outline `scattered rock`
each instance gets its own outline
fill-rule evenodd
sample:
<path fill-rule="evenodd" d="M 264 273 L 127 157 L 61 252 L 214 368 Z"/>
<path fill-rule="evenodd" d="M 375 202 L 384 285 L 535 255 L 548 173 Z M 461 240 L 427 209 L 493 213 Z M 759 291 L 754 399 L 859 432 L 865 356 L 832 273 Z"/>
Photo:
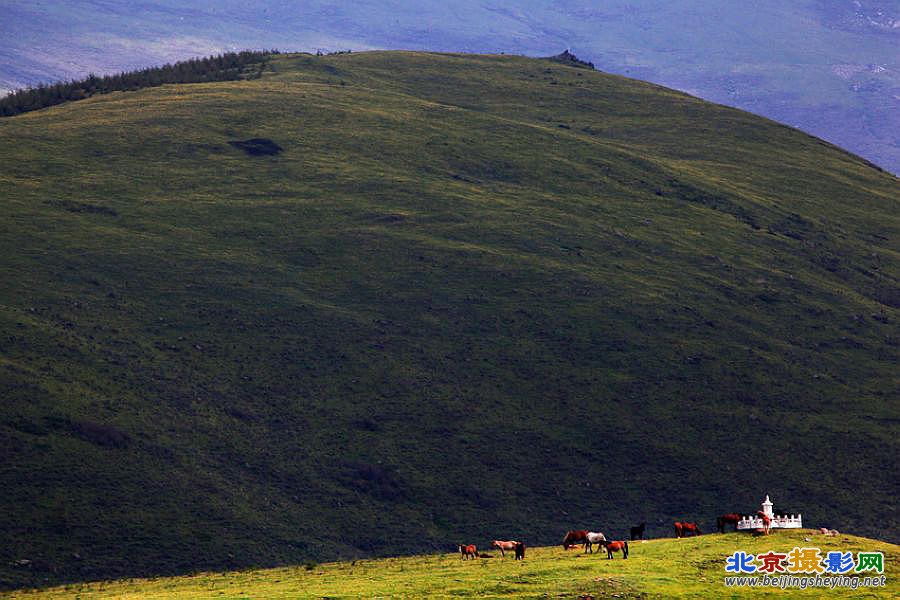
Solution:
<path fill-rule="evenodd" d="M 571 66 L 593 69 L 594 67 L 593 63 L 579 59 L 579 58 L 567 49 L 559 55 L 548 57 L 547 60 L 560 63 Z"/>

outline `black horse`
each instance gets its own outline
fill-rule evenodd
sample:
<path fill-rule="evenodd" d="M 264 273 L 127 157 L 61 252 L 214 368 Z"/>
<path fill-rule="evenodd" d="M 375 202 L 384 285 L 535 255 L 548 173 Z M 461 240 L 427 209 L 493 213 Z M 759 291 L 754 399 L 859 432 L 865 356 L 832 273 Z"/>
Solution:
<path fill-rule="evenodd" d="M 524 542 L 517 542 L 514 549 L 515 553 L 515 560 L 523 560 L 525 557 L 525 550 L 526 548 Z"/>
<path fill-rule="evenodd" d="M 644 533 L 645 531 L 646 523 L 642 522 L 640 525 L 636 526 L 630 528 L 630 535 L 632 541 L 637 540 L 643 540 Z"/>

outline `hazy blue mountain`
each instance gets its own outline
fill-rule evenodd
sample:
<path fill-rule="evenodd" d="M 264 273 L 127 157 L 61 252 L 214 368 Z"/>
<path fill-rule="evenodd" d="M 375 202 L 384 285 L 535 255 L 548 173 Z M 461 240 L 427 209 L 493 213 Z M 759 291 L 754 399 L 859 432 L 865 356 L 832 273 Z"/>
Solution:
<path fill-rule="evenodd" d="M 226 49 L 273 46 L 287 50 L 399 48 L 547 55 L 568 48 L 605 70 L 661 83 L 722 103 L 737 106 L 801 128 L 854 151 L 896 173 L 900 172 L 900 0 L 759 0 L 755 2 L 686 0 L 535 1 L 491 0 L 401 0 L 325 1 L 150 0 L 146 2 L 118 2 L 110 0 L 0 0 L 0 88 L 8 89 L 41 81 L 126 69 Z"/>

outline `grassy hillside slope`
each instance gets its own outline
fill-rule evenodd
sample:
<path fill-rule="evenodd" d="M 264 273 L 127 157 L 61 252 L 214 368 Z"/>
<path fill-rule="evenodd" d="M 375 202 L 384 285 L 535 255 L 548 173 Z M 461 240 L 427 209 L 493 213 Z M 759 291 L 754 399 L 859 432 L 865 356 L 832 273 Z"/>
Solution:
<path fill-rule="evenodd" d="M 8 595 L 11 600 L 78 598 L 88 600 L 141 598 L 146 600 L 220 598 L 372 598 L 399 597 L 412 598 L 463 597 L 493 598 L 604 597 L 628 598 L 665 597 L 758 597 L 764 594 L 725 585 L 725 558 L 740 550 L 756 556 L 767 552 L 788 553 L 795 547 L 818 547 L 824 556 L 830 551 L 883 552 L 887 587 L 851 588 L 788 590 L 778 597 L 821 597 L 825 595 L 845 597 L 896 598 L 900 589 L 897 579 L 900 546 L 854 536 L 833 538 L 811 537 L 806 530 L 763 537 L 732 534 L 683 539 L 660 539 L 631 543 L 629 560 L 607 559 L 605 554 L 583 554 L 580 548 L 566 552 L 559 547 L 530 548 L 525 561 L 517 562 L 511 557 L 463 561 L 457 553 L 301 566 L 260 571 L 197 574 L 190 576 L 80 584 Z"/>
<path fill-rule="evenodd" d="M 525 536 L 534 544 L 555 543 L 563 530 L 576 526 L 618 530 L 644 520 L 657 535 L 676 517 L 709 521 L 725 510 L 753 511 L 764 493 L 808 523 L 898 539 L 898 450 L 898 181 L 850 154 L 784 126 L 644 83 L 535 59 L 388 52 L 319 57 L 292 54 L 272 59 L 261 79 L 122 92 L 0 120 L 0 490 L 0 581 L 4 586 L 448 549 L 458 538 Z M 228 143 L 268 137 L 284 151 L 254 157 Z"/>

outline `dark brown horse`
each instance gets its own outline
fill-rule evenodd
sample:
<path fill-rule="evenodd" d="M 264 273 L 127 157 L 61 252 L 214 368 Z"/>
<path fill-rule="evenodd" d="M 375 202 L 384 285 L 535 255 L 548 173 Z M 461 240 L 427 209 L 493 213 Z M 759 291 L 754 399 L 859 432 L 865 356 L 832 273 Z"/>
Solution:
<path fill-rule="evenodd" d="M 683 537 L 683 525 L 681 522 L 677 521 L 674 523 L 675 535 L 676 533 L 676 538 L 680 538 Z"/>
<path fill-rule="evenodd" d="M 737 531 L 737 523 L 742 519 L 742 515 L 735 513 L 728 513 L 717 517 L 717 528 L 720 533 L 724 533 L 725 527 L 728 523 L 734 525 L 735 531 Z"/>
<path fill-rule="evenodd" d="M 645 529 L 646 523 L 642 522 L 640 525 L 636 526 L 630 528 L 630 536 L 632 541 L 637 540 L 643 540 Z"/>
<path fill-rule="evenodd" d="M 585 530 L 570 530 L 565 536 L 562 543 L 564 549 L 566 550 L 580 543 L 585 545 L 585 553 L 587 550 L 587 543 L 588 541 L 587 536 L 589 532 Z"/>
<path fill-rule="evenodd" d="M 524 542 L 517 542 L 514 549 L 515 553 L 515 560 L 524 560 L 525 556 L 525 550 L 526 548 Z"/>
<path fill-rule="evenodd" d="M 466 560 L 470 559 L 474 559 L 478 557 L 477 549 L 475 545 L 469 545 L 459 544 L 458 549 L 461 555 L 461 559 Z"/>
<path fill-rule="evenodd" d="M 761 511 L 757 511 L 758 517 L 762 520 L 763 526 L 763 531 L 765 535 L 769 535 L 771 524 L 772 520 L 770 516 L 765 513 Z"/>
<path fill-rule="evenodd" d="M 702 533 L 698 525 L 694 522 L 681 522 L 682 530 L 682 537 L 686 537 L 689 535 L 698 536 L 702 534 Z"/>
<path fill-rule="evenodd" d="M 627 559 L 629 554 L 628 541 L 604 541 L 599 543 L 604 546 L 605 546 L 609 560 L 614 559 L 614 552 L 621 551 L 623 554 L 623 559 Z"/>

